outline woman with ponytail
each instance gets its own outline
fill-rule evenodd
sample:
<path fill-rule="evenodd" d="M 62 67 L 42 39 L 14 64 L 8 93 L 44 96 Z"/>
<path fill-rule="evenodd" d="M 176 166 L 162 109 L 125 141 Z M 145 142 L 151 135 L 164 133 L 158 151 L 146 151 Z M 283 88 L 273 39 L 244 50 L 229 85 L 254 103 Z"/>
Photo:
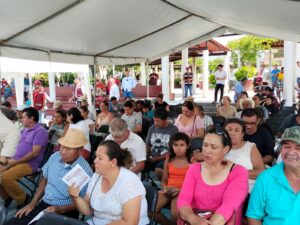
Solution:
<path fill-rule="evenodd" d="M 69 193 L 80 212 L 85 215 L 91 216 L 87 222 L 91 225 L 118 224 L 132 224 L 145 225 L 149 223 L 147 212 L 147 205 L 145 195 L 146 193 L 143 185 L 137 175 L 125 168 L 130 166 L 132 161 L 131 153 L 125 149 L 121 149 L 119 145 L 116 142 L 108 140 L 101 143 L 97 149 L 95 163 L 95 173 L 89 183 L 88 190 L 85 197 L 81 198 L 79 195 L 79 188 L 74 186 L 74 185 L 69 188 Z"/>

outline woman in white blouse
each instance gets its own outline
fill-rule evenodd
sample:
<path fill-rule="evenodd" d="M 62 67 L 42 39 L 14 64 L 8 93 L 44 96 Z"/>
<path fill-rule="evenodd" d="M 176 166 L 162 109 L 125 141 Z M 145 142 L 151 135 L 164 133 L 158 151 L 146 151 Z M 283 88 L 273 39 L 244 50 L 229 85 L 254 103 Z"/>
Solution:
<path fill-rule="evenodd" d="M 247 141 L 244 141 L 243 138 L 245 131 L 245 126 L 244 122 L 236 118 L 232 118 L 227 120 L 224 126 L 228 132 L 231 139 L 232 145 L 231 150 L 227 153 L 225 157 L 229 160 L 244 167 L 248 170 L 249 174 L 249 192 L 251 192 L 256 178 L 264 169 L 264 164 L 260 153 L 255 144 Z"/>
<path fill-rule="evenodd" d="M 145 225 L 149 223 L 147 212 L 147 204 L 145 196 L 145 189 L 139 178 L 125 167 L 131 163 L 131 155 L 129 151 L 121 149 L 119 145 L 113 141 L 109 140 L 101 143 L 97 149 L 95 163 L 95 173 L 89 183 L 87 193 L 84 198 L 79 197 L 79 188 L 72 186 L 69 189 L 69 193 L 80 212 L 91 217 L 87 222 L 91 225 L 104 225 L 109 224 L 113 225 L 124 224 L 132 224 Z"/>

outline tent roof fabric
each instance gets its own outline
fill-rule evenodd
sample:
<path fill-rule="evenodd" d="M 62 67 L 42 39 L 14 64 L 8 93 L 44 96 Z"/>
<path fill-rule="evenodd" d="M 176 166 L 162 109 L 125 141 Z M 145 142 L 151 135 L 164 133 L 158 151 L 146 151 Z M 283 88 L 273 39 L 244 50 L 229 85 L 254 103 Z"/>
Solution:
<path fill-rule="evenodd" d="M 300 18 L 300 3 L 296 1 L 282 0 L 238 0 L 150 0 L 51 0 L 28 0 L 24 1 L 14 0 L 1 0 L 0 5 L 0 56 L 46 61 L 86 64 L 123 64 L 147 62 L 178 51 L 198 43 L 221 35 L 228 31 L 238 33 L 245 33 L 268 36 L 286 40 L 299 41 L 298 22 Z"/>

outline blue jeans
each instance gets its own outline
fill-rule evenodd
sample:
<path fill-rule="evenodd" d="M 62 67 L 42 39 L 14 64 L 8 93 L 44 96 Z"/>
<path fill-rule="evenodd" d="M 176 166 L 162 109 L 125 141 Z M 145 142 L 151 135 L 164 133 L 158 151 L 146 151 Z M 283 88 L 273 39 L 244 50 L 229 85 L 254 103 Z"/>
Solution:
<path fill-rule="evenodd" d="M 133 93 L 130 91 L 124 90 L 123 94 L 124 98 L 128 97 L 133 98 Z"/>
<path fill-rule="evenodd" d="M 184 97 L 186 98 L 188 96 L 188 92 L 189 92 L 191 97 L 193 95 L 192 92 L 192 84 L 185 84 L 185 93 Z"/>

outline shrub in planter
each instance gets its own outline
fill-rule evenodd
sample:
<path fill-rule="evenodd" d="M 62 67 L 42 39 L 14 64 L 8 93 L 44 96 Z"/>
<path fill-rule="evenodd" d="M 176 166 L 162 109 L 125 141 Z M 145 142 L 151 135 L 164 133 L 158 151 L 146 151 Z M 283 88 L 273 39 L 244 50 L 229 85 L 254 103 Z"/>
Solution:
<path fill-rule="evenodd" d="M 181 78 L 177 77 L 178 78 L 174 78 L 174 86 L 176 87 L 180 87 L 181 85 Z"/>
<path fill-rule="evenodd" d="M 216 80 L 214 74 L 210 74 L 209 77 L 209 82 L 211 85 L 215 85 L 216 84 Z"/>
<path fill-rule="evenodd" d="M 237 81 L 240 81 L 243 77 L 252 78 L 256 75 L 256 69 L 253 67 L 243 66 L 239 68 L 235 73 L 236 74 L 234 74 Z"/>

